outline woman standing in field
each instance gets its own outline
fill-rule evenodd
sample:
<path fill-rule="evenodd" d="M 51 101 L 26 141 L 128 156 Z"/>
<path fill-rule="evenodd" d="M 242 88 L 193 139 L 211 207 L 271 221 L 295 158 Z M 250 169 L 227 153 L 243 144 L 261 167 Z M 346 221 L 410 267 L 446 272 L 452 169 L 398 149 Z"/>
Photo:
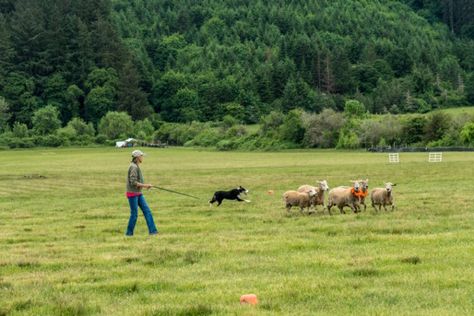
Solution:
<path fill-rule="evenodd" d="M 137 219 L 138 211 L 138 206 L 142 210 L 147 224 L 150 236 L 159 233 L 156 227 L 150 210 L 142 193 L 142 188 L 150 189 L 153 185 L 144 183 L 144 179 L 139 166 L 143 161 L 145 154 L 139 150 L 132 151 L 132 160 L 128 171 L 127 184 L 127 190 L 126 195 L 128 199 L 130 207 L 130 217 L 126 233 L 127 236 L 133 236 L 133 233 Z"/>

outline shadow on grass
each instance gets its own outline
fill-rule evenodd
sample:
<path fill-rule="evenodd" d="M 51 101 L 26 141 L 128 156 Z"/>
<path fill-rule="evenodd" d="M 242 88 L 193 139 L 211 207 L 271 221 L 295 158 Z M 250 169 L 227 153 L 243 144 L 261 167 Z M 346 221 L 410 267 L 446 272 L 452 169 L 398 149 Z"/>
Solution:
<path fill-rule="evenodd" d="M 98 307 L 92 307 L 87 305 L 85 301 L 76 297 L 68 296 L 60 297 L 56 302 L 53 308 L 54 312 L 53 313 L 54 315 L 73 316 L 78 316 L 95 314 L 101 311 Z"/>
<path fill-rule="evenodd" d="M 181 251 L 177 251 L 169 249 L 164 249 L 152 254 L 145 259 L 144 263 L 151 266 L 167 264 L 184 265 L 190 265 L 195 264 L 201 261 L 207 254 L 207 253 L 201 251 L 193 250 Z"/>
<path fill-rule="evenodd" d="M 349 271 L 349 275 L 357 277 L 374 277 L 379 275 L 380 273 L 377 269 L 368 267 L 366 268 L 359 268 Z"/>
<path fill-rule="evenodd" d="M 216 311 L 215 311 L 209 307 L 201 304 L 197 304 L 199 305 L 194 305 L 182 308 L 180 310 L 170 309 L 162 310 L 158 310 L 154 311 L 146 315 L 153 316 L 203 316 L 210 315 L 218 312 Z"/>
<path fill-rule="evenodd" d="M 403 258 L 400 260 L 402 263 L 406 263 L 416 265 L 420 263 L 421 263 L 421 259 L 417 256 L 413 256 L 409 257 Z"/>
<path fill-rule="evenodd" d="M 29 299 L 27 300 L 16 302 L 12 305 L 12 309 L 16 311 L 20 311 L 27 310 L 33 307 L 34 307 L 34 303 L 30 300 Z"/>

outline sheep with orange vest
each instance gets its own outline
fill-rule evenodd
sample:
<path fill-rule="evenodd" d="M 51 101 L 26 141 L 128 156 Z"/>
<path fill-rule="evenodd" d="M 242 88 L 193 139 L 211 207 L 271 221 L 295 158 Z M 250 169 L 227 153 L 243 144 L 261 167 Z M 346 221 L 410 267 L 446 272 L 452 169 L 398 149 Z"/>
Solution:
<path fill-rule="evenodd" d="M 359 192 L 356 192 L 355 194 L 359 199 L 359 204 L 365 205 L 364 206 L 364 212 L 366 209 L 365 198 L 369 195 L 368 188 L 368 179 L 364 179 L 366 180 L 357 180 L 360 184 L 360 188 Z"/>

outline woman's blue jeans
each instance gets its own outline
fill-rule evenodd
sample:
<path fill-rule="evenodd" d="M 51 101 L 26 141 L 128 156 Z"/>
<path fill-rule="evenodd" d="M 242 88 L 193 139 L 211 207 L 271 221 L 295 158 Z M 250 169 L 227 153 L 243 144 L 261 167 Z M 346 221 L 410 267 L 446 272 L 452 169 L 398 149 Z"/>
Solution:
<path fill-rule="evenodd" d="M 138 213 L 138 208 L 139 206 L 144 215 L 148 228 L 150 234 L 155 234 L 158 232 L 153 219 L 150 208 L 149 208 L 143 195 L 128 198 L 129 203 L 130 207 L 130 218 L 128 224 L 126 235 L 132 236 L 136 224 Z"/>

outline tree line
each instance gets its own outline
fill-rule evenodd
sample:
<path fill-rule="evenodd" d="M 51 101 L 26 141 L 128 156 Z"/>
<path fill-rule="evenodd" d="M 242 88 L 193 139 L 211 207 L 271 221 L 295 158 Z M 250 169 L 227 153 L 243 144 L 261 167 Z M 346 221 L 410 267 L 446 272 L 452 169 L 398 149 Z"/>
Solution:
<path fill-rule="evenodd" d="M 368 149 L 374 147 L 425 147 L 474 146 L 474 112 L 461 112 L 457 114 L 450 114 L 443 111 L 436 111 L 425 114 L 385 115 L 372 115 L 367 112 L 364 105 L 356 100 L 347 100 L 341 113 L 329 108 L 324 109 L 319 113 L 310 113 L 300 109 L 294 109 L 286 113 L 275 111 L 261 117 L 257 125 L 242 125 L 235 116 L 227 115 L 219 122 L 201 122 L 195 121 L 188 123 L 164 122 L 157 115 L 134 121 L 130 115 L 125 112 L 110 111 L 102 117 L 96 127 L 91 123 L 76 117 L 70 120 L 66 126 L 61 127 L 60 113 L 56 107 L 49 105 L 34 112 L 31 129 L 24 123 L 15 122 L 10 130 L 0 134 L 0 147 L 25 148 L 40 146 L 58 147 L 72 145 L 115 144 L 115 140 L 133 137 L 144 143 L 156 144 L 161 143 L 177 146 L 188 146 L 209 147 L 221 150 L 274 150 L 304 148 Z M 5 101 L 0 98 L 0 108 Z"/>
<path fill-rule="evenodd" d="M 34 114 L 43 109 L 53 107 L 58 111 L 61 128 L 79 120 L 97 131 L 101 120 L 108 112 L 125 112 L 136 122 L 144 121 L 185 123 L 196 122 L 219 122 L 230 116 L 245 124 L 261 123 L 263 118 L 274 112 L 285 116 L 296 109 L 317 115 L 328 109 L 342 114 L 348 100 L 356 100 L 370 113 L 424 113 L 437 108 L 474 104 L 474 42 L 472 34 L 472 3 L 466 0 L 374 1 L 339 0 L 254 1 L 214 0 L 203 2 L 187 0 L 80 0 L 0 0 L 0 114 L 1 132 L 11 132 L 15 124 L 34 130 Z"/>

